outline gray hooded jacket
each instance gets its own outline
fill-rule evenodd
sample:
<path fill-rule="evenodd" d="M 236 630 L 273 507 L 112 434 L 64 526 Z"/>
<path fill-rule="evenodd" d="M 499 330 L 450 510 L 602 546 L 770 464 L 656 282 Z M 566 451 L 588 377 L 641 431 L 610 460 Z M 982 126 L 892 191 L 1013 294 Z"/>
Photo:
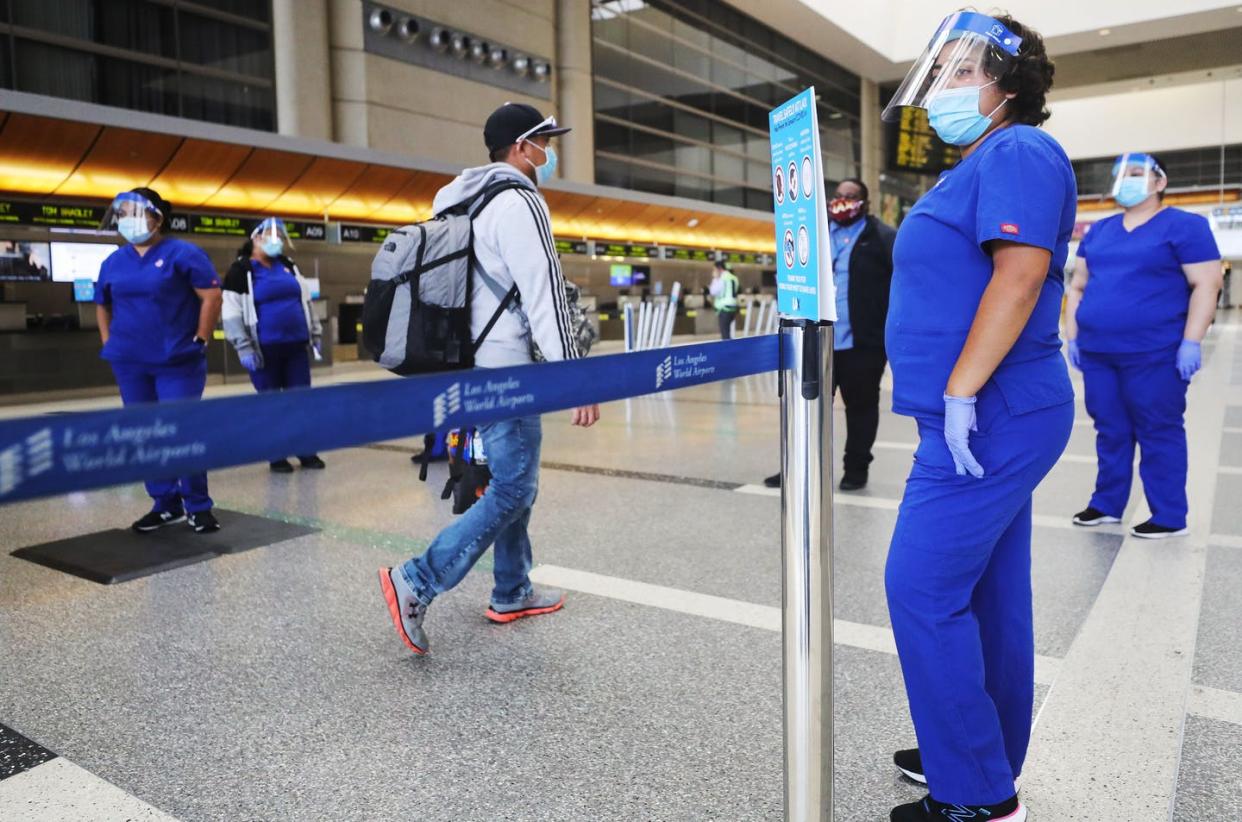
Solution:
<path fill-rule="evenodd" d="M 471 333 L 477 339 L 507 292 L 516 284 L 519 295 L 518 303 L 499 319 L 477 351 L 474 363 L 480 367 L 502 367 L 533 362 L 531 343 L 532 339 L 547 360 L 556 361 L 579 358 L 566 298 L 565 281 L 554 244 L 548 207 L 540 193 L 527 177 L 507 163 L 496 163 L 466 170 L 437 193 L 432 206 L 436 214 L 473 198 L 493 181 L 514 180 L 523 187 L 500 192 L 474 221 L 475 284 L 472 300 Z"/>

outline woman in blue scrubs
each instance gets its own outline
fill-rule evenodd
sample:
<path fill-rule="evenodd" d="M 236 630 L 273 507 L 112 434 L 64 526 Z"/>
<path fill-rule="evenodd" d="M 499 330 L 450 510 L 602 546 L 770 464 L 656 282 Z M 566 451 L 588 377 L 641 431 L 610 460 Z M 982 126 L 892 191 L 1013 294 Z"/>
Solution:
<path fill-rule="evenodd" d="M 1037 127 L 1049 116 L 1044 103 L 1054 73 L 1040 35 L 1009 18 L 960 11 L 947 17 L 883 114 L 886 121 L 899 117 L 902 105 L 926 108 L 931 126 L 945 142 L 961 147 L 962 160 L 918 201 L 898 230 L 886 341 L 894 380 L 893 411 L 915 418 L 920 440 L 901 504 L 886 567 L 886 592 L 919 748 L 896 753 L 894 762 L 905 774 L 928 785 L 929 796 L 891 811 L 893 822 L 927 822 L 949 818 L 1025 821 L 1015 784 L 1024 763 L 1032 720 L 1034 673 L 1031 572 L 1032 492 L 1058 460 L 1069 438 L 1073 419 L 1073 395 L 1058 332 L 1063 270 L 1076 211 L 1076 186 L 1069 160 L 1057 142 Z"/>
<path fill-rule="evenodd" d="M 322 325 L 313 311 L 310 287 L 286 253 L 293 247 L 281 218 L 269 217 L 256 226 L 249 240 L 238 250 L 238 256 L 225 278 L 223 318 L 226 336 L 234 347 L 258 392 L 279 391 L 310 386 L 310 355 L 320 356 Z M 298 456 L 301 467 L 308 469 L 323 469 L 326 465 L 316 454 Z M 294 470 L 288 459 L 283 457 L 270 463 L 272 472 L 289 473 Z"/>
<path fill-rule="evenodd" d="M 1074 275 L 1067 293 L 1066 327 L 1071 363 L 1083 372 L 1086 407 L 1095 424 L 1098 466 L 1096 487 L 1087 508 L 1073 517 L 1074 525 L 1089 526 L 1120 522 L 1130 496 L 1135 446 L 1140 446 L 1140 474 L 1151 517 L 1129 531 L 1134 536 L 1151 540 L 1187 534 L 1187 446 L 1184 421 L 1188 383 L 1201 366 L 1201 343 L 1213 319 L 1222 282 L 1221 257 L 1206 217 L 1162 205 L 1168 175 L 1158 159 L 1149 154 L 1126 154 L 1115 162 L 1112 195 L 1125 212 L 1094 223 L 1080 244 Z"/>
<path fill-rule="evenodd" d="M 103 227 L 116 229 L 128 243 L 107 257 L 102 264 L 96 288 L 97 318 L 103 346 L 102 355 L 111 365 L 125 405 L 201 398 L 205 386 L 207 341 L 219 317 L 221 304 L 220 281 L 206 254 L 194 244 L 163 235 L 171 209 L 168 203 L 148 187 L 118 194 L 105 216 Z M 152 510 L 132 525 L 137 532 L 149 532 L 187 520 L 195 532 L 206 533 L 218 530 L 205 472 L 180 478 L 148 481 L 145 488 L 155 502 Z"/>

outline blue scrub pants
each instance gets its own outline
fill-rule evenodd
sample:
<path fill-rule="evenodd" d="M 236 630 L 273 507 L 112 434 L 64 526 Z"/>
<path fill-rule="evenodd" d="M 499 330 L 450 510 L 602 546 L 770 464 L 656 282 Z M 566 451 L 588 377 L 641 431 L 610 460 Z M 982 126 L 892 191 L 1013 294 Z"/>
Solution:
<path fill-rule="evenodd" d="M 957 475 L 944 438 L 943 417 L 918 418 L 920 441 L 902 500 L 886 566 L 885 580 L 890 614 L 918 743 L 931 795 L 940 802 L 976 805 L 999 803 L 1011 798 L 1025 759 L 1032 722 L 1034 683 L 1034 650 L 1031 573 L 1032 492 L 1059 459 L 1070 437 L 1074 411 L 1072 402 L 1015 416 L 1010 414 L 994 383 L 980 391 L 976 407 L 979 431 L 970 435 L 971 450 L 986 472 L 982 479 Z"/>
<path fill-rule="evenodd" d="M 207 368 L 205 356 L 187 362 L 169 365 L 151 365 L 129 362 L 111 362 L 124 405 L 201 399 L 206 383 Z M 183 510 L 192 513 L 209 510 L 214 506 L 208 492 L 207 473 L 197 473 L 176 479 L 151 480 L 145 483 L 146 490 L 154 501 L 154 510 L 158 512 Z"/>
<path fill-rule="evenodd" d="M 307 342 L 293 343 L 268 344 L 262 346 L 264 367 L 250 372 L 250 378 L 257 391 L 262 392 L 307 387 L 311 384 L 310 362 Z"/>
<path fill-rule="evenodd" d="M 1098 467 L 1096 486 L 1089 505 L 1105 514 L 1121 518 L 1130 496 L 1136 442 L 1141 454 L 1139 471 L 1153 523 L 1176 529 L 1186 528 L 1188 508 L 1186 489 L 1188 459 L 1184 420 L 1188 383 L 1177 373 L 1175 347 L 1155 352 L 1119 354 L 1081 352 L 1086 407 L 1095 424 Z"/>

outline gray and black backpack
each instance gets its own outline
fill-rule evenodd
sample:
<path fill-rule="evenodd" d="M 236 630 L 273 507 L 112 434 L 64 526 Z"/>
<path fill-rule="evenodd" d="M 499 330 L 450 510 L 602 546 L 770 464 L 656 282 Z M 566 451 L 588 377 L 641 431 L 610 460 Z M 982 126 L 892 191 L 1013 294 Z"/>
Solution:
<path fill-rule="evenodd" d="M 510 288 L 477 340 L 470 336 L 474 259 L 473 247 L 473 219 L 502 191 L 523 186 L 515 181 L 501 181 L 488 186 L 472 200 L 449 209 L 430 220 L 391 231 L 374 258 L 362 312 L 363 344 L 376 362 L 397 374 L 408 375 L 472 368 L 477 349 L 505 311 L 518 297 L 517 287 Z"/>

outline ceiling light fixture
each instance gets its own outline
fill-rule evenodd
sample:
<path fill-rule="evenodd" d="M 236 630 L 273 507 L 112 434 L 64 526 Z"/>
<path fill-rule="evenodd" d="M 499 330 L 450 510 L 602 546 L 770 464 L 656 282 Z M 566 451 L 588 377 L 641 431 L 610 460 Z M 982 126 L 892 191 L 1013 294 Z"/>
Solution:
<path fill-rule="evenodd" d="M 414 42 L 418 37 L 421 30 L 421 26 L 418 20 L 414 18 L 407 17 L 402 19 L 397 25 L 396 34 L 403 40 L 407 42 Z"/>
<path fill-rule="evenodd" d="M 386 9 L 374 9 L 369 17 L 369 24 L 371 29 L 380 34 L 385 34 L 390 30 L 393 23 L 393 15 Z"/>
<path fill-rule="evenodd" d="M 1112 33 L 1110 28 L 1103 28 L 1098 31 L 1100 36 L 1108 36 Z"/>

